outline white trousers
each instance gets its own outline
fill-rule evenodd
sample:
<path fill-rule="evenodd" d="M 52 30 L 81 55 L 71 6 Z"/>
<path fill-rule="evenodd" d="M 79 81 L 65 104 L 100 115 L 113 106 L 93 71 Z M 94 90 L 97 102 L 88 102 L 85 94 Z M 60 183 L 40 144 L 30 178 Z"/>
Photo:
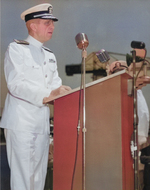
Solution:
<path fill-rule="evenodd" d="M 45 180 L 46 176 L 48 159 L 49 143 L 49 135 L 47 134 L 43 135 L 35 134 L 28 132 L 22 132 L 10 130 L 7 129 L 5 134 L 6 138 L 6 143 L 8 162 L 10 167 L 11 175 L 11 190 L 43 190 L 44 188 Z"/>

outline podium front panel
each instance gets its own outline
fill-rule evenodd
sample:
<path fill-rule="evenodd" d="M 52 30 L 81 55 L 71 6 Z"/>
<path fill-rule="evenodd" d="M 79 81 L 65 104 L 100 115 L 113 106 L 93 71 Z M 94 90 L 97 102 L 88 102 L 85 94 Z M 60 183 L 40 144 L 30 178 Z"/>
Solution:
<path fill-rule="evenodd" d="M 130 139 L 133 132 L 133 98 L 127 95 L 127 83 L 128 75 L 124 74 L 91 86 L 87 87 L 85 92 L 86 98 L 86 130 L 87 128 L 85 144 L 85 170 L 86 190 L 134 190 L 134 179 L 133 162 L 130 151 Z M 73 190 L 82 190 L 82 128 L 80 130 L 77 153 L 77 158 L 76 167 L 74 172 L 77 138 L 77 130 L 79 107 L 79 91 L 73 93 L 55 100 L 54 107 L 54 185 L 53 190 L 71 190 L 71 186 L 73 185 Z M 74 182 L 71 181 L 74 174 Z"/>

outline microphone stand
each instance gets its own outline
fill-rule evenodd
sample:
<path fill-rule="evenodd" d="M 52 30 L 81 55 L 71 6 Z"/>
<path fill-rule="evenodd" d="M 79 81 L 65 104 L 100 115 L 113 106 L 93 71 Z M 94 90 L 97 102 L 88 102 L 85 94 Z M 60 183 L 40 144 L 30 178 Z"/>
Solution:
<path fill-rule="evenodd" d="M 137 107 L 137 97 L 136 82 L 136 51 L 134 50 L 132 51 L 133 61 L 133 90 L 134 106 L 134 136 L 133 134 L 134 142 L 134 190 L 139 190 L 138 175 L 138 122 Z"/>
<path fill-rule="evenodd" d="M 86 74 L 85 65 L 85 61 L 87 57 L 87 53 L 86 48 L 89 44 L 87 36 L 83 33 L 78 33 L 75 38 L 77 45 L 79 49 L 82 49 L 82 65 L 81 63 L 82 68 L 81 85 L 81 90 L 80 88 L 81 93 L 81 97 L 80 95 L 82 102 L 81 100 L 81 105 L 83 106 L 79 107 L 83 109 L 81 111 L 82 115 L 80 118 L 82 122 L 82 190 L 85 190 L 85 137 L 86 129 L 85 124 L 86 120 L 85 105 L 85 72 Z M 78 132 L 79 135 L 80 127 L 80 123 L 78 123 L 78 128 L 77 126 Z"/>
<path fill-rule="evenodd" d="M 85 61 L 87 57 L 87 52 L 85 46 L 84 48 L 84 44 L 83 43 L 82 56 L 82 73 L 83 71 L 82 78 L 82 86 L 83 90 L 82 99 L 82 114 L 83 118 L 82 125 L 83 123 L 82 132 L 83 132 L 82 145 L 83 156 L 82 161 L 83 165 L 82 166 L 83 173 L 82 174 L 82 190 L 85 190 L 85 137 L 86 129 L 85 124 L 86 120 L 85 105 L 85 72 L 86 74 L 85 67 Z"/>

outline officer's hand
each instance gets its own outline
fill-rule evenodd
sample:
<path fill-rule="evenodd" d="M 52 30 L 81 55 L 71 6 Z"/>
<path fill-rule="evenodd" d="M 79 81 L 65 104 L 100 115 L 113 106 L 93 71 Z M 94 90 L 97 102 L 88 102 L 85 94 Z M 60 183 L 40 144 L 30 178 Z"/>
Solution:
<path fill-rule="evenodd" d="M 67 94 L 70 90 L 71 92 L 71 88 L 69 86 L 65 86 L 63 85 L 58 88 L 54 90 L 52 90 L 49 96 L 50 97 L 45 97 L 43 100 L 43 104 L 45 104 L 55 99 L 57 96 Z"/>

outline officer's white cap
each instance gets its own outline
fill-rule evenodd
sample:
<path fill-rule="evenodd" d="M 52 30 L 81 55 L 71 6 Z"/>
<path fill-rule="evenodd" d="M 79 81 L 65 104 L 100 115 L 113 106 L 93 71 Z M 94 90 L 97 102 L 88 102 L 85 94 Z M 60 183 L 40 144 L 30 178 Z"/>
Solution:
<path fill-rule="evenodd" d="M 58 20 L 57 18 L 53 16 L 53 6 L 51 4 L 45 3 L 44 4 L 40 4 L 30 8 L 25 11 L 21 14 L 21 18 L 23 21 L 24 19 L 26 23 L 28 20 L 40 18 L 41 19 L 50 19 L 55 21 L 59 21 Z"/>

